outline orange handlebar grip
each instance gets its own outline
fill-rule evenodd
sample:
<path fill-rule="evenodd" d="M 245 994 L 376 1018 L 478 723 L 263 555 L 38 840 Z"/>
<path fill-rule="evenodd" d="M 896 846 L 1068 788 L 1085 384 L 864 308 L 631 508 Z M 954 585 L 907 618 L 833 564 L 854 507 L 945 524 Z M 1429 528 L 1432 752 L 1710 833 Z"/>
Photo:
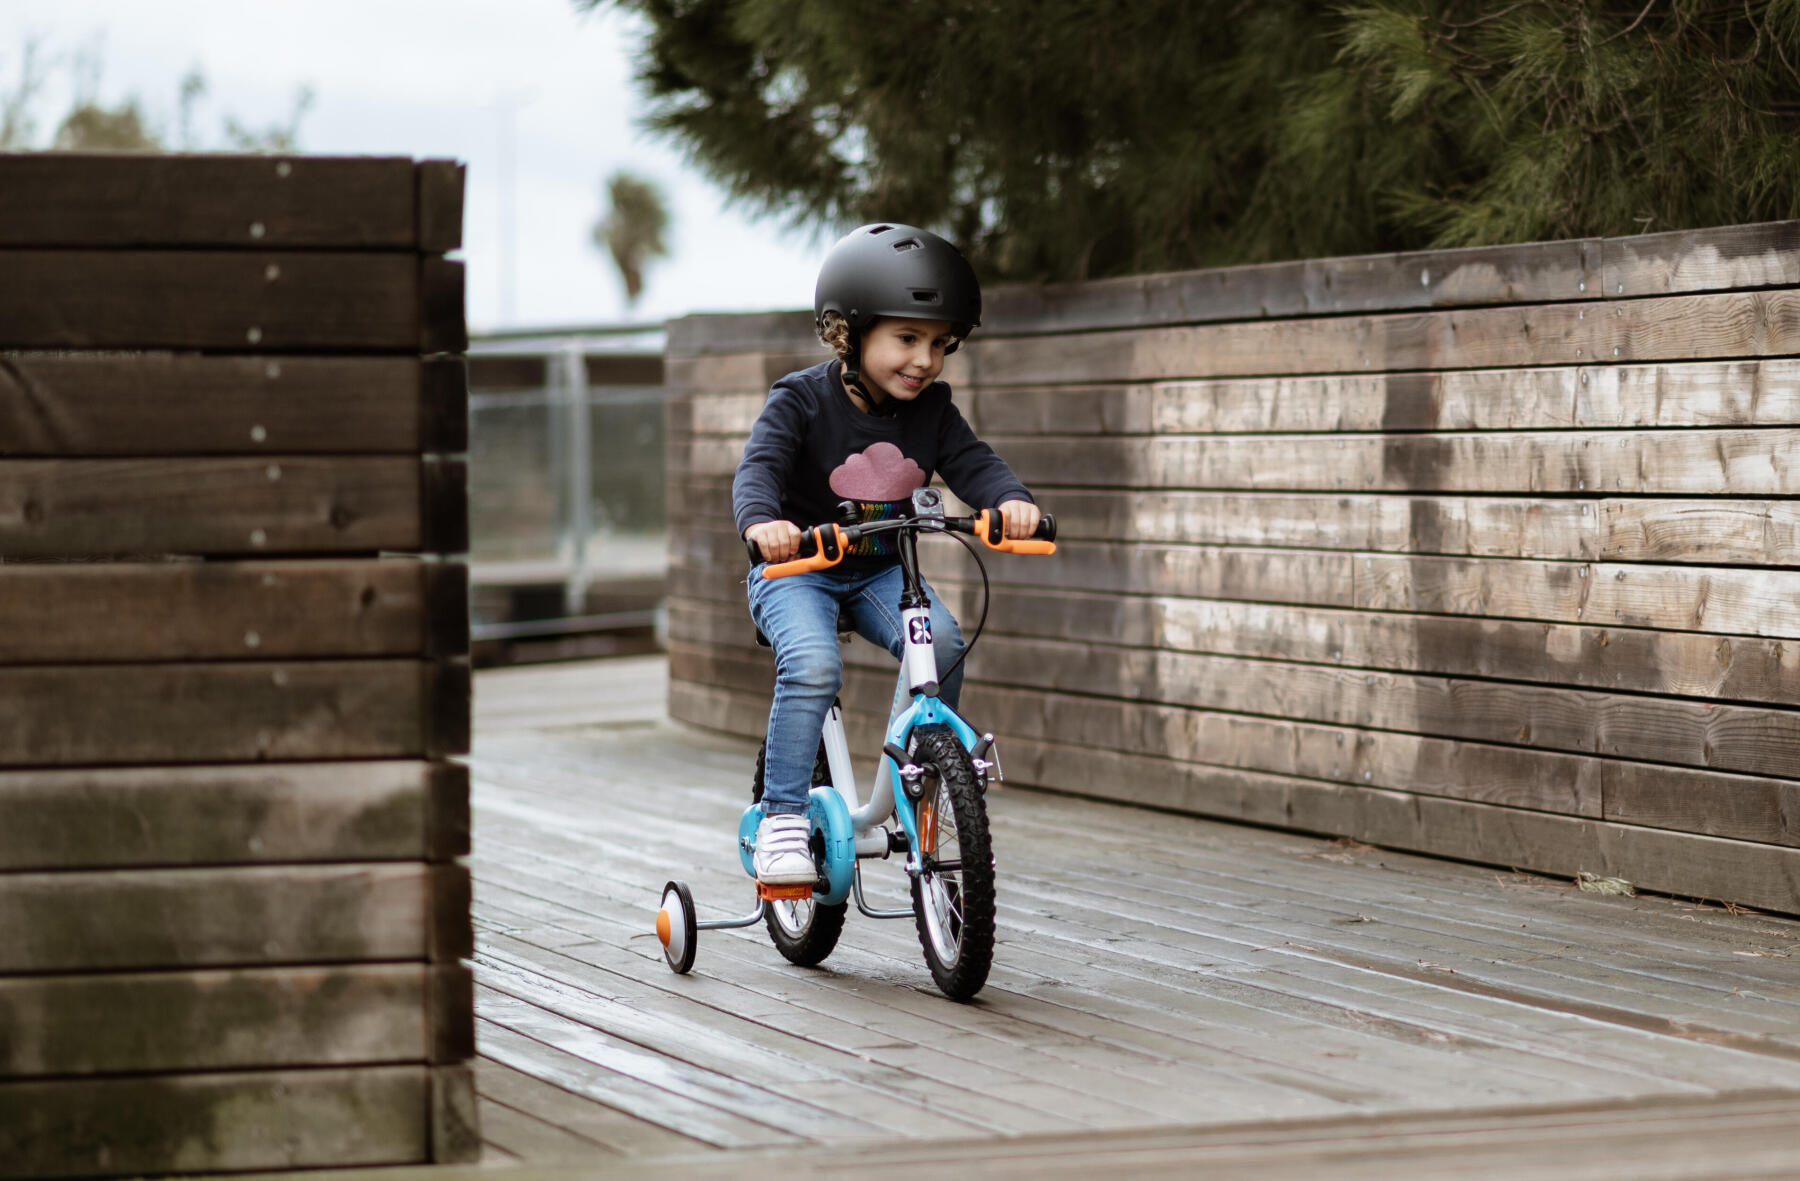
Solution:
<path fill-rule="evenodd" d="M 814 553 L 808 556 L 765 566 L 762 575 L 765 579 L 774 579 L 827 568 L 838 564 L 843 558 L 847 545 L 843 530 L 836 523 L 829 525 L 830 533 L 825 533 L 825 526 L 816 527 L 811 530 L 814 540 Z"/>
<path fill-rule="evenodd" d="M 1048 555 L 1056 553 L 1055 542 L 1039 539 L 1011 539 L 991 540 L 991 534 L 1004 528 L 992 516 L 993 510 L 983 509 L 975 517 L 975 533 L 986 547 L 1002 552 L 1031 555 Z"/>

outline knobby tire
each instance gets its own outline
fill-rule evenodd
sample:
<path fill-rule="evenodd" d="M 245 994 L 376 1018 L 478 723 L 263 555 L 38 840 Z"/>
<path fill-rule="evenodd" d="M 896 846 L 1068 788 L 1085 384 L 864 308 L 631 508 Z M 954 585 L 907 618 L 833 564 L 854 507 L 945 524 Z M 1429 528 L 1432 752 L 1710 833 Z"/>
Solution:
<path fill-rule="evenodd" d="M 927 770 L 918 814 L 922 820 L 931 812 L 934 838 L 927 843 L 927 833 L 921 830 L 922 855 L 931 858 L 948 847 L 942 836 L 945 824 L 953 824 L 959 871 L 933 875 L 928 869 L 912 879 L 912 898 L 916 924 L 925 959 L 940 990 L 954 1001 L 970 1001 L 985 983 L 992 963 L 995 934 L 994 864 L 987 816 L 980 782 L 968 753 L 947 727 L 930 726 L 913 731 L 911 758 Z M 940 939 L 952 946 L 940 947 Z"/>

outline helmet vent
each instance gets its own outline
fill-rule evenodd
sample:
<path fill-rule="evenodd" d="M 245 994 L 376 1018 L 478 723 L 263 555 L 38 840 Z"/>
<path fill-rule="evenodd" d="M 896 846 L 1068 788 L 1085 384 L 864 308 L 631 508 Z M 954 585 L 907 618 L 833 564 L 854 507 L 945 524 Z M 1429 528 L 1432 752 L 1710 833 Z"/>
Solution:
<path fill-rule="evenodd" d="M 913 250 L 923 249 L 923 243 L 916 237 L 901 240 L 893 244 L 893 250 L 897 253 L 902 253 Z"/>
<path fill-rule="evenodd" d="M 867 232 L 872 235 L 879 235 L 888 231 L 895 227 L 885 224 L 869 226 Z"/>
<path fill-rule="evenodd" d="M 936 290 L 928 290 L 914 289 L 911 293 L 915 302 L 926 304 L 937 304 L 941 302 L 940 293 Z"/>

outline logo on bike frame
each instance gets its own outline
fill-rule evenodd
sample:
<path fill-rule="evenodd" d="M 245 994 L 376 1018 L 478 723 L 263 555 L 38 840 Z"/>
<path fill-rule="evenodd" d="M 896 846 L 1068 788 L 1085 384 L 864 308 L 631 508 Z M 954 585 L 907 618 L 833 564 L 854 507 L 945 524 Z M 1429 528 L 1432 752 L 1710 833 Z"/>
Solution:
<path fill-rule="evenodd" d="M 918 645 L 924 645 L 932 643 L 929 617 L 920 616 L 908 621 L 909 642 Z"/>

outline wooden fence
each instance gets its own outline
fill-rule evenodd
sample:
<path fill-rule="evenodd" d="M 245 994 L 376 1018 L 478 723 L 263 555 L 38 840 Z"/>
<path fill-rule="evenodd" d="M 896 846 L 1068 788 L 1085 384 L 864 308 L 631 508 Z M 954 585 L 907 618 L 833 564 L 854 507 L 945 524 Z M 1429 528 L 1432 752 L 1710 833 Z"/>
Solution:
<path fill-rule="evenodd" d="M 384 159 L 77 156 L 0 154 L 0 1169 L 8 1176 L 80 1176 L 467 1159 L 474 1153 L 469 897 L 467 769 L 444 757 L 468 750 L 467 571 L 440 556 L 466 550 L 463 268 L 442 255 L 460 244 L 463 170 L 455 163 Z"/>
<path fill-rule="evenodd" d="M 1648 889 L 1800 913 L 1800 307 L 1800 222 L 1637 237 L 1305 262 L 993 292 L 987 324 L 947 370 L 963 409 L 1062 522 L 1063 551 L 1053 560 L 998 558 L 989 631 L 970 658 L 969 713 L 999 734 L 1009 781 L 1554 874 L 1620 876 Z M 762 730 L 770 675 L 742 607 L 743 554 L 730 526 L 729 477 L 769 380 L 821 356 L 804 313 L 678 320 L 670 332 L 669 375 L 679 394 L 671 424 L 671 709 L 678 718 L 749 735 Z M 863 645 L 844 697 L 865 731 L 885 711 L 891 676 Z M 954 553 L 940 563 L 942 586 L 968 624 L 977 604 Z"/>

